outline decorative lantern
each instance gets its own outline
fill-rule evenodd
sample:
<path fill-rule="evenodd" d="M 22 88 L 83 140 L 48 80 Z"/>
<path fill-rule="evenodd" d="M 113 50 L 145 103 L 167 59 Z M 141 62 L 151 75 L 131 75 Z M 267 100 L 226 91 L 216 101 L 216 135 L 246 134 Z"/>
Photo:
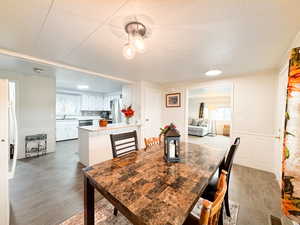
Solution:
<path fill-rule="evenodd" d="M 164 140 L 164 157 L 167 162 L 179 162 L 180 160 L 180 135 L 178 131 L 173 124 L 170 124 L 168 131 L 165 133 Z"/>

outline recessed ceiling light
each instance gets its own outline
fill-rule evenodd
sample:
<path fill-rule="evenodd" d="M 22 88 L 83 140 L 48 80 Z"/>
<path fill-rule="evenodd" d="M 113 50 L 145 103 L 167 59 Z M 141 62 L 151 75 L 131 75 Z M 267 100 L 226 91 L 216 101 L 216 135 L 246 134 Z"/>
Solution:
<path fill-rule="evenodd" d="M 33 71 L 37 73 L 42 73 L 44 70 L 41 68 L 36 67 L 32 69 L 34 70 Z"/>
<path fill-rule="evenodd" d="M 77 88 L 82 90 L 83 89 L 88 89 L 90 87 L 87 85 L 77 85 Z"/>
<path fill-rule="evenodd" d="M 208 76 L 217 76 L 223 73 L 221 70 L 210 70 L 205 73 L 207 77 Z"/>

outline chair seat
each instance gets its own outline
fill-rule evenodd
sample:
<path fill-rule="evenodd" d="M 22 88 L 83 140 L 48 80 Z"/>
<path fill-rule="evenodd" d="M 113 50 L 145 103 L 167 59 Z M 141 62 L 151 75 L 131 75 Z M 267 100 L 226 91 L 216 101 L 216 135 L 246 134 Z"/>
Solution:
<path fill-rule="evenodd" d="M 219 177 L 219 168 L 214 174 L 211 179 L 210 179 L 208 184 L 201 197 L 210 201 L 214 201 L 214 196 L 217 190 L 217 185 Z"/>

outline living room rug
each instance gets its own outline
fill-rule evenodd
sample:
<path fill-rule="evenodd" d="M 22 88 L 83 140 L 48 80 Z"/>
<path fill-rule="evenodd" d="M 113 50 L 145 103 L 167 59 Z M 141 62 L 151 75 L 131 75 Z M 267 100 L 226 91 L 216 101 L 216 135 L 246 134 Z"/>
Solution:
<path fill-rule="evenodd" d="M 101 200 L 95 203 L 95 225 L 131 225 L 130 221 L 124 216 L 119 212 L 117 217 L 113 215 L 113 211 L 114 207 L 105 199 L 101 199 Z M 230 208 L 232 216 L 231 218 L 227 217 L 225 213 L 224 211 L 224 225 L 235 225 L 237 224 L 237 220 L 239 208 L 238 204 L 232 201 L 230 201 Z M 83 219 L 84 215 L 83 211 L 76 214 L 70 218 L 58 225 L 83 225 L 84 223 Z"/>

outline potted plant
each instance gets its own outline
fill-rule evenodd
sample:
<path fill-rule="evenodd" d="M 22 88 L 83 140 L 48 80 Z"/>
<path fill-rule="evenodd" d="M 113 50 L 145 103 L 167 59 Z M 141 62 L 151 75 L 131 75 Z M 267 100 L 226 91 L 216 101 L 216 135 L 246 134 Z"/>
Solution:
<path fill-rule="evenodd" d="M 130 118 L 134 116 L 135 111 L 133 110 L 131 105 L 127 107 L 125 106 L 121 111 L 124 115 L 126 119 L 126 124 L 130 124 Z"/>

